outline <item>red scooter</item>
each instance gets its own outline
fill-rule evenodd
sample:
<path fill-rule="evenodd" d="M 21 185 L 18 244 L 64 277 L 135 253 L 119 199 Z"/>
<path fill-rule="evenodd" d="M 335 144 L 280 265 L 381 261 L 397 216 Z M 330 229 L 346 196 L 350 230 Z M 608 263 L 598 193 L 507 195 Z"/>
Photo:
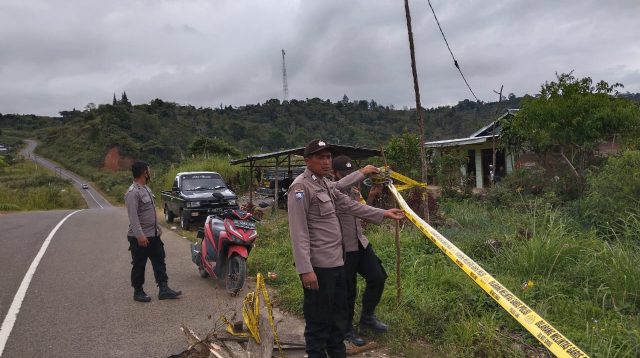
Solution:
<path fill-rule="evenodd" d="M 218 280 L 220 286 L 225 287 L 230 294 L 235 295 L 242 289 L 246 276 L 246 261 L 257 237 L 256 224 L 256 219 L 248 212 L 236 209 L 230 209 L 218 214 L 207 216 L 203 229 L 198 230 L 199 242 L 191 245 L 192 260 L 197 266 L 201 277 L 205 278 L 210 276 Z"/>

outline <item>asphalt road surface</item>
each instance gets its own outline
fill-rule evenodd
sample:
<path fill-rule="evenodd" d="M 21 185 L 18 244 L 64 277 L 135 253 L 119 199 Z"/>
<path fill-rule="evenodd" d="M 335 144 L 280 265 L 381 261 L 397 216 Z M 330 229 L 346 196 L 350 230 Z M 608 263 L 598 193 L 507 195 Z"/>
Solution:
<path fill-rule="evenodd" d="M 191 260 L 188 241 L 167 229 L 162 237 L 167 255 L 167 266 L 170 288 L 184 291 L 181 299 L 159 301 L 150 263 L 147 266 L 145 290 L 152 298 L 152 303 L 133 302 L 130 284 L 130 256 L 126 239 L 128 221 L 125 208 L 112 206 L 96 192 L 84 190 L 77 186 L 79 191 L 91 193 L 87 200 L 90 209 L 0 214 L 0 333 L 0 357 L 167 357 L 186 349 L 187 343 L 179 328 L 182 323 L 202 334 L 221 326 L 216 319 L 222 314 L 240 313 L 241 301 L 251 284 L 247 284 L 238 297 L 231 297 L 216 286 L 213 280 L 200 278 Z M 290 322 L 285 321 L 281 329 L 285 332 L 300 329 L 300 321 L 292 318 Z M 62 174 L 73 179 L 76 184 L 85 182 L 79 177 L 63 169 Z M 37 162 L 54 170 L 55 164 L 37 156 Z M 26 156 L 33 156 L 32 151 L 25 151 Z"/>
<path fill-rule="evenodd" d="M 44 168 L 64 178 L 68 178 L 72 181 L 73 185 L 81 194 L 87 203 L 89 208 L 100 208 L 111 207 L 112 205 L 83 178 L 61 167 L 61 165 L 32 153 L 37 145 L 37 142 L 30 140 L 24 140 L 28 144 L 19 152 L 22 156 L 33 161 Z M 87 184 L 89 188 L 87 189 L 82 189 L 82 184 Z"/>

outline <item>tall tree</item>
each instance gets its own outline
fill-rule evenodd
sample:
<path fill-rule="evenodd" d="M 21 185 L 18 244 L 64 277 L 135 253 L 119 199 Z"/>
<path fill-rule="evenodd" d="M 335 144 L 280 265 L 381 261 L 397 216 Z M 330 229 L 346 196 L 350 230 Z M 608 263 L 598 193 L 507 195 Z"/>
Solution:
<path fill-rule="evenodd" d="M 635 103 L 617 96 L 617 88 L 624 87 L 618 83 L 610 85 L 603 80 L 594 85 L 590 77 L 579 79 L 570 74 L 556 74 L 556 81 L 543 83 L 538 97 L 525 100 L 521 110 L 509 121 L 504 126 L 501 136 L 508 146 L 525 149 L 542 156 L 551 152 L 558 153 L 569 166 L 577 177 L 581 177 L 596 149 L 598 144 L 615 136 L 617 141 L 632 141 L 638 138 L 640 127 L 640 111 Z"/>

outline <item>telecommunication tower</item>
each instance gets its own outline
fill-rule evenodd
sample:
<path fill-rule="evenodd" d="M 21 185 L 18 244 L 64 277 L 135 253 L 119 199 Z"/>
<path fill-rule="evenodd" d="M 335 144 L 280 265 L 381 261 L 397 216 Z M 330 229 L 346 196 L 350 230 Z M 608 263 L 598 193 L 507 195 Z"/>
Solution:
<path fill-rule="evenodd" d="M 283 86 L 283 101 L 288 101 L 288 89 L 287 78 L 285 60 L 285 51 L 286 50 L 282 49 L 282 66 Z"/>

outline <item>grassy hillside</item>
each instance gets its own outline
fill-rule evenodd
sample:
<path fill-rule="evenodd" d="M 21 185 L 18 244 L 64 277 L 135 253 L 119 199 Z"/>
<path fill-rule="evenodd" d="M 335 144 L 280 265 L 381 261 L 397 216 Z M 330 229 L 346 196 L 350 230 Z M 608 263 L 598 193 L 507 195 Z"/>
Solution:
<path fill-rule="evenodd" d="M 0 211 L 46 210 L 79 208 L 86 207 L 86 203 L 70 181 L 57 177 L 47 170 L 31 162 L 18 158 L 16 154 L 21 142 L 19 138 L 0 134 L 0 144 L 9 145 L 12 149 L 0 155 L 0 204 Z"/>
<path fill-rule="evenodd" d="M 565 213 L 552 208 L 541 201 L 527 203 L 528 210 L 520 211 L 494 207 L 480 203 L 449 201 L 441 203 L 447 224 L 437 229 L 582 349 L 594 357 L 637 357 L 640 353 L 640 267 L 638 259 L 640 251 L 633 241 L 640 233 L 637 217 L 630 218 L 628 235 L 608 242 L 596 236 L 594 231 L 584 229 Z M 396 300 L 395 254 L 393 228 L 389 225 L 367 227 L 367 234 L 389 275 L 382 301 L 377 311 L 379 317 L 390 324 L 391 330 L 387 335 L 368 336 L 409 357 L 542 357 L 546 349 L 416 229 L 407 223 L 401 233 L 401 277 L 402 299 Z M 282 212 L 260 225 L 258 242 L 248 262 L 252 273 L 272 271 L 278 273 L 278 278 L 268 283 L 277 289 L 276 298 L 279 306 L 301 314 L 302 292 L 291 254 L 286 215 Z M 362 294 L 363 284 L 361 279 L 359 289 Z M 359 313 L 359 305 L 356 309 L 356 320 Z"/>
<path fill-rule="evenodd" d="M 373 101 L 343 101 L 335 103 L 315 98 L 302 101 L 294 100 L 282 103 L 274 99 L 261 104 L 249 105 L 237 108 L 196 108 L 192 106 L 183 106 L 157 99 L 148 104 L 134 105 L 124 102 L 89 107 L 83 111 L 61 111 L 61 117 L 54 118 L 25 115 L 0 115 L 0 128 L 9 128 L 22 131 L 26 135 L 35 135 L 43 142 L 42 153 L 76 169 L 101 168 L 108 151 L 117 146 L 121 155 L 137 159 L 144 158 L 154 163 L 172 163 L 199 151 L 189 146 L 200 138 L 223 140 L 245 153 L 268 151 L 303 145 L 313 138 L 320 137 L 336 143 L 377 147 L 387 142 L 391 136 L 400 134 L 405 128 L 414 131 L 417 127 L 414 111 L 379 106 Z M 495 118 L 498 109 L 518 107 L 521 99 L 514 98 L 499 105 L 495 103 L 477 103 L 466 100 L 454 105 L 425 110 L 426 137 L 432 139 L 468 135 Z"/>

